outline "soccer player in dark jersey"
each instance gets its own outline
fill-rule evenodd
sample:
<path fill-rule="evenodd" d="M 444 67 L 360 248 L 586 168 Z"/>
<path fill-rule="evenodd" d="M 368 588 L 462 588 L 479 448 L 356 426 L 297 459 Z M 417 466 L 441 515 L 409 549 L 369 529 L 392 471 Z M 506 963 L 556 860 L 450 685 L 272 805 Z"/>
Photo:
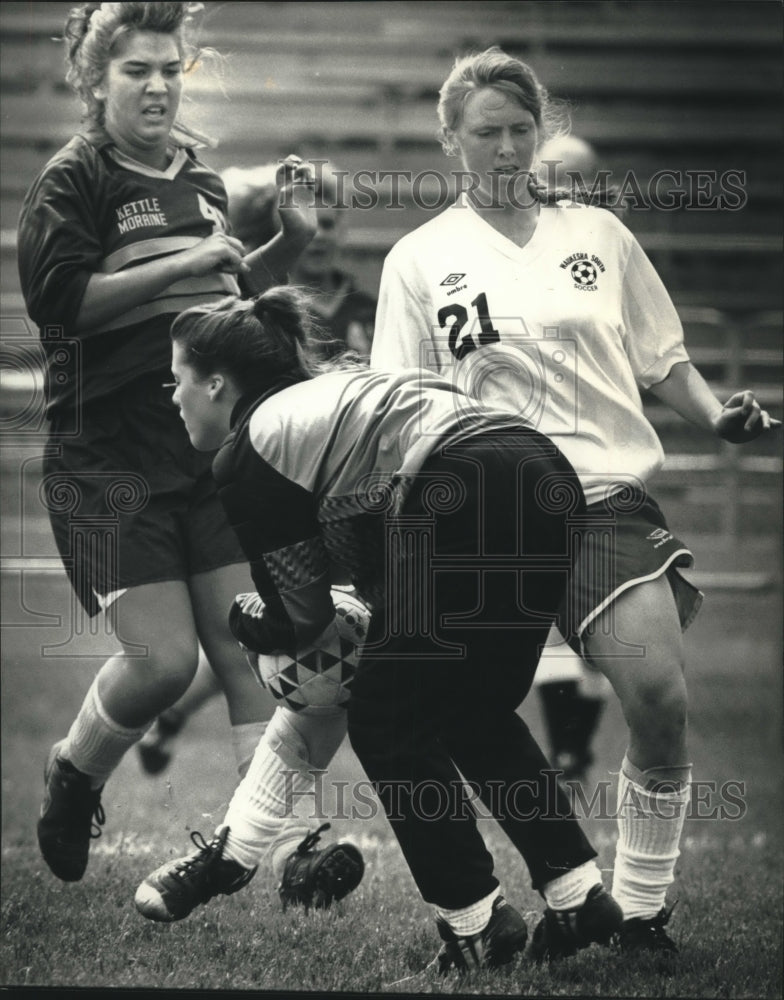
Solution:
<path fill-rule="evenodd" d="M 176 2 L 138 3 L 88 3 L 72 10 L 66 24 L 67 78 L 86 107 L 85 126 L 47 164 L 25 197 L 18 228 L 19 270 L 29 315 L 40 327 L 48 359 L 47 389 L 50 436 L 44 475 L 52 528 L 73 588 L 90 616 L 105 611 L 124 650 L 102 666 L 67 734 L 52 747 L 45 770 L 46 792 L 38 825 L 40 850 L 53 873 L 67 882 L 81 879 L 87 865 L 89 844 L 104 822 L 100 791 L 128 749 L 138 741 L 151 721 L 183 693 L 195 672 L 199 642 L 225 689 L 233 730 L 242 734 L 237 763 L 250 759 L 272 706 L 257 684 L 227 626 L 226 607 L 250 584 L 245 557 L 224 517 L 211 479 L 209 458 L 194 451 L 162 384 L 169 376 L 171 319 L 186 306 L 211 303 L 239 290 L 238 279 L 254 293 L 280 280 L 316 230 L 311 193 L 294 160 L 287 167 L 281 232 L 251 255 L 226 229 L 226 192 L 218 175 L 198 160 L 193 135 L 177 118 L 183 81 L 197 51 L 188 43 L 192 4 Z"/>
<path fill-rule="evenodd" d="M 187 310 L 172 324 L 174 400 L 195 448 L 219 450 L 212 467 L 222 502 L 247 554 L 259 600 L 237 599 L 231 614 L 236 639 L 258 654 L 304 649 L 328 628 L 336 615 L 329 588 L 348 577 L 372 613 L 348 705 L 348 730 L 354 749 L 380 797 L 422 896 L 434 906 L 443 947 L 437 961 L 442 972 L 506 964 L 525 946 L 527 931 L 521 915 L 504 900 L 470 800 L 478 796 L 521 854 L 550 909 L 559 912 L 566 934 L 548 955 L 571 954 L 595 940 L 606 941 L 620 925 L 622 911 L 604 889 L 593 852 L 539 748 L 515 710 L 530 688 L 538 657 L 570 574 L 572 519 L 582 514 L 584 500 L 570 465 L 546 437 L 501 412 L 482 407 L 443 379 L 422 370 L 394 373 L 316 362 L 296 289 L 271 289 L 252 302 L 231 302 Z M 273 727 L 290 755 L 341 720 L 279 707 L 212 843 L 153 872 L 137 889 L 136 906 L 152 920 L 179 920 L 201 902 L 245 883 L 263 855 L 276 800 L 285 803 L 284 781 L 267 738 Z M 491 613 L 476 620 L 479 593 L 491 595 Z M 588 899 L 576 914 L 571 903 Z"/>

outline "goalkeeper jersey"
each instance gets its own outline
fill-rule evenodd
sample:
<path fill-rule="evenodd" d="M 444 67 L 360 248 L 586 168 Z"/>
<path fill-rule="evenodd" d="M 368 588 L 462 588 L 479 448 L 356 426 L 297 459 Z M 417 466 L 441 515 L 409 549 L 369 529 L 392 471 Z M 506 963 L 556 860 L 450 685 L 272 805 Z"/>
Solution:
<path fill-rule="evenodd" d="M 235 409 L 233 429 L 213 461 L 213 473 L 224 508 L 249 561 L 255 586 L 267 608 L 258 623 L 243 615 L 231 623 L 238 639 L 258 652 L 305 647 L 335 616 L 329 591 L 332 583 L 352 581 L 363 601 L 374 607 L 384 600 L 386 556 L 385 521 L 402 511 L 412 480 L 435 450 L 484 432 L 520 431 L 508 413 L 481 407 L 437 375 L 418 371 L 391 374 L 360 369 L 334 372 L 293 384 L 279 384 L 257 400 L 241 400 Z M 538 444 L 558 454 L 551 442 L 542 439 Z"/>
<path fill-rule="evenodd" d="M 551 438 L 578 471 L 589 504 L 630 484 L 641 488 L 664 460 L 657 434 L 643 413 L 640 391 L 664 379 L 675 363 L 688 361 L 680 321 L 665 288 L 634 237 L 611 212 L 568 202 L 542 206 L 535 233 L 522 249 L 490 226 L 463 198 L 435 218 L 400 240 L 388 255 L 383 269 L 371 360 L 371 366 L 385 370 L 418 365 L 439 373 L 482 402 L 507 409 Z"/>
<path fill-rule="evenodd" d="M 96 273 L 114 273 L 189 248 L 216 231 L 226 231 L 226 196 L 222 181 L 187 148 L 173 146 L 171 164 L 163 171 L 148 167 L 120 153 L 102 128 L 90 127 L 77 135 L 48 162 L 25 196 L 18 227 L 18 260 L 22 289 L 30 317 L 39 326 L 48 360 L 47 395 L 50 409 L 105 396 L 142 373 L 169 369 L 171 348 L 168 332 L 172 317 L 188 306 L 217 300 L 240 291 L 233 275 L 217 273 L 178 281 L 147 301 L 95 329 L 75 333 L 74 327 L 89 278 Z M 62 350 L 73 352 L 72 364 L 62 365 Z"/>

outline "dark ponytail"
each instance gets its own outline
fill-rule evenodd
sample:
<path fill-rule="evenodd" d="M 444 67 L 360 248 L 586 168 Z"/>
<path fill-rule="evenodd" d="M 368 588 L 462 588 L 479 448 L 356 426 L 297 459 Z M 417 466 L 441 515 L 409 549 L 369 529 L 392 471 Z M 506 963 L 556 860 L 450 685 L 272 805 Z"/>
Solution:
<path fill-rule="evenodd" d="M 187 362 L 201 378 L 220 372 L 229 376 L 241 393 L 262 392 L 282 379 L 305 380 L 337 367 L 321 360 L 322 348 L 304 294 L 292 286 L 277 286 L 250 300 L 229 298 L 210 306 L 196 306 L 180 314 L 172 323 L 171 338 L 183 348 Z"/>

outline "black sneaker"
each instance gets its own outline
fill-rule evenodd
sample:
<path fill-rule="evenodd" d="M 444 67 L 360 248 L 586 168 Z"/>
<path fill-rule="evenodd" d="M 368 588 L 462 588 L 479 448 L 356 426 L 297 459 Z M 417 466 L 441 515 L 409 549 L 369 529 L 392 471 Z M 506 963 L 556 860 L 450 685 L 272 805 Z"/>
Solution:
<path fill-rule="evenodd" d="M 45 793 L 37 826 L 38 841 L 42 855 L 52 872 L 63 881 L 73 882 L 81 879 L 87 867 L 90 841 L 100 836 L 105 817 L 101 801 L 101 788 L 92 790 L 89 777 L 57 754 L 62 743 L 57 743 L 51 749 L 44 772 Z"/>
<path fill-rule="evenodd" d="M 524 950 L 527 940 L 527 928 L 523 917 L 500 895 L 494 900 L 490 918 L 484 929 L 476 934 L 461 936 L 456 934 L 445 920 L 437 917 L 437 927 L 440 937 L 445 943 L 437 957 L 439 975 L 444 975 L 454 967 L 461 975 L 471 970 L 482 968 L 495 968 L 512 962 L 515 956 Z"/>
<path fill-rule="evenodd" d="M 287 860 L 278 893 L 285 909 L 289 905 L 302 905 L 308 908 L 324 909 L 330 906 L 332 902 L 341 900 L 358 886 L 364 874 L 364 862 L 360 851 L 353 845 L 343 842 L 318 850 L 314 849 L 322 832 L 330 828 L 330 823 L 325 823 L 313 833 L 308 834 Z"/>
<path fill-rule="evenodd" d="M 135 904 L 139 912 L 148 919 L 165 922 L 180 920 L 188 916 L 197 905 L 205 903 L 216 895 L 230 895 L 247 885 L 258 869 L 246 869 L 236 861 L 223 859 L 222 852 L 230 829 L 226 826 L 219 830 L 211 842 L 207 843 L 200 832 L 191 832 L 191 838 L 198 851 L 159 867 L 142 882 L 135 893 Z"/>
<path fill-rule="evenodd" d="M 173 754 L 169 745 L 184 726 L 184 717 L 178 712 L 170 709 L 160 714 L 147 732 L 137 744 L 137 750 L 142 767 L 146 773 L 153 775 L 158 774 L 168 766 L 171 761 Z"/>
<path fill-rule="evenodd" d="M 646 951 L 675 954 L 678 952 L 678 947 L 665 931 L 676 904 L 674 904 L 669 910 L 663 908 L 653 918 L 632 918 L 623 922 L 618 934 L 618 944 L 622 952 L 633 952 Z"/>
<path fill-rule="evenodd" d="M 622 908 L 600 883 L 591 889 L 582 905 L 573 910 L 559 911 L 548 907 L 534 931 L 532 946 L 532 956 L 536 962 L 548 961 L 570 956 L 593 943 L 609 944 L 613 935 L 620 931 L 623 921 Z"/>

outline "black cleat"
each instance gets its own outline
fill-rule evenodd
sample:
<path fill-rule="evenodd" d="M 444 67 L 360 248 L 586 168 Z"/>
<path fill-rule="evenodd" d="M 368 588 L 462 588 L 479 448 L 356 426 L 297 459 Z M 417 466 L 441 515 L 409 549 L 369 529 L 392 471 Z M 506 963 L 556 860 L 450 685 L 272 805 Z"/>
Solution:
<path fill-rule="evenodd" d="M 462 975 L 471 970 L 482 968 L 496 968 L 512 962 L 515 956 L 524 950 L 527 940 L 527 928 L 523 918 L 500 894 L 493 902 L 491 917 L 482 932 L 459 937 L 444 919 L 437 918 L 437 929 L 444 944 L 436 959 L 440 976 L 454 968 Z"/>
<path fill-rule="evenodd" d="M 584 903 L 574 910 L 558 911 L 548 907 L 534 931 L 532 946 L 532 956 L 536 962 L 549 961 L 570 956 L 593 943 L 609 944 L 611 939 L 621 928 L 623 921 L 622 909 L 612 896 L 599 883 L 590 890 Z"/>
<path fill-rule="evenodd" d="M 325 909 L 333 902 L 341 900 L 358 886 L 364 874 L 364 862 L 360 851 L 353 845 L 343 842 L 318 850 L 314 850 L 315 845 L 320 839 L 320 834 L 331 826 L 326 822 L 313 833 L 307 835 L 294 852 L 287 859 L 278 893 L 285 909 L 289 905 L 301 905 L 307 908 Z"/>
<path fill-rule="evenodd" d="M 246 869 L 237 862 L 222 858 L 223 849 L 230 829 L 226 826 L 219 830 L 211 842 L 207 843 L 200 832 L 191 832 L 191 839 L 198 849 L 196 852 L 159 867 L 140 884 L 135 895 L 135 905 L 141 914 L 151 920 L 169 922 L 186 918 L 195 907 L 208 901 L 216 895 L 231 895 L 249 884 L 257 869 Z"/>
<path fill-rule="evenodd" d="M 618 933 L 618 943 L 621 951 L 626 953 L 647 951 L 674 954 L 678 953 L 678 947 L 665 931 L 676 904 L 674 904 L 669 910 L 663 908 L 653 918 L 634 918 L 624 921 Z"/>
<path fill-rule="evenodd" d="M 37 826 L 38 841 L 42 855 L 52 872 L 63 881 L 73 882 L 81 879 L 87 867 L 90 841 L 100 836 L 105 817 L 101 801 L 101 789 L 92 789 L 89 777 L 57 754 L 62 743 L 57 743 L 51 749 L 44 772 L 45 793 Z"/>

